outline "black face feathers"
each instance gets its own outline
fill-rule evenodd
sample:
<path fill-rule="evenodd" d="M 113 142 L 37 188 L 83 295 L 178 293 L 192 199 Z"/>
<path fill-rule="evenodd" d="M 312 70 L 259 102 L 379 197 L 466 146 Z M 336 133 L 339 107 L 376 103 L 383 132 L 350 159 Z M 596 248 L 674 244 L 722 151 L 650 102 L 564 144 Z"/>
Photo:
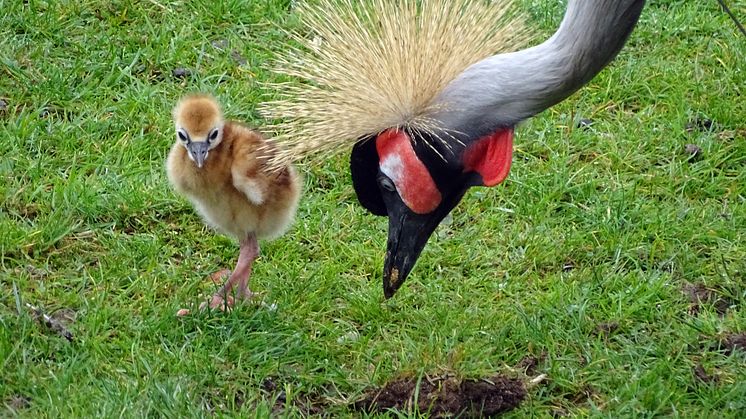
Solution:
<path fill-rule="evenodd" d="M 379 160 L 376 148 L 376 135 L 361 140 L 355 144 L 352 150 L 350 160 L 350 167 L 353 184 L 358 200 L 362 206 L 375 215 L 383 216 L 387 215 L 386 207 L 382 197 L 380 189 L 378 188 Z"/>

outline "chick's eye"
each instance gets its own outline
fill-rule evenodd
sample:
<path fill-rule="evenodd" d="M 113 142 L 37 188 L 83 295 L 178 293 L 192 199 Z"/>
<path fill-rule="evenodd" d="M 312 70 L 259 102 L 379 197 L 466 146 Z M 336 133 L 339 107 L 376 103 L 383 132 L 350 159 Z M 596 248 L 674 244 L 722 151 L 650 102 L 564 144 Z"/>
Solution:
<path fill-rule="evenodd" d="M 391 192 L 395 191 L 395 186 L 393 182 L 387 177 L 380 177 L 379 182 L 380 186 L 384 189 Z"/>
<path fill-rule="evenodd" d="M 216 129 L 211 132 L 208 138 L 209 141 L 213 141 L 217 138 L 219 131 Z"/>
<path fill-rule="evenodd" d="M 177 134 L 178 138 L 182 141 L 184 142 L 188 142 L 189 140 L 188 136 L 182 131 L 178 131 Z"/>

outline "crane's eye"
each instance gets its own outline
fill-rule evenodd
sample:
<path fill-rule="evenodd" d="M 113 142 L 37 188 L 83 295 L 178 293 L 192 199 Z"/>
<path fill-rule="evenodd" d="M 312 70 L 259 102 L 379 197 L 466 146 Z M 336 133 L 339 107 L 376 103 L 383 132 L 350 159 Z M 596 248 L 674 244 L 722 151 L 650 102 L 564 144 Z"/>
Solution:
<path fill-rule="evenodd" d="M 387 177 L 383 176 L 382 175 L 379 179 L 379 183 L 382 188 L 386 190 L 391 192 L 395 191 L 395 186 L 391 179 Z"/>
<path fill-rule="evenodd" d="M 214 129 L 209 135 L 208 137 L 208 141 L 210 142 L 214 141 L 217 137 L 219 132 L 218 129 Z"/>
<path fill-rule="evenodd" d="M 178 139 L 184 142 L 188 142 L 189 141 L 189 137 L 188 136 L 183 130 L 181 130 L 177 131 L 177 133 Z"/>

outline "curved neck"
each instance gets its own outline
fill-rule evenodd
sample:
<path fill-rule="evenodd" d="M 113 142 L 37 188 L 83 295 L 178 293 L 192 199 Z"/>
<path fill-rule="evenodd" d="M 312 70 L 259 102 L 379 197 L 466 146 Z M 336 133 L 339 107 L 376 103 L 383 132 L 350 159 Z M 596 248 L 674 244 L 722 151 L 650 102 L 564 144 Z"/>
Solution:
<path fill-rule="evenodd" d="M 587 83 L 611 61 L 623 47 L 636 24 L 644 5 L 644 0 L 629 0 L 625 1 L 611 0 L 570 0 L 564 19 L 558 30 L 550 39 L 540 46 L 543 52 L 550 58 L 556 61 L 556 66 L 566 71 L 563 85 L 558 87 L 557 94 L 566 97 Z"/>
<path fill-rule="evenodd" d="M 563 21 L 555 34 L 545 42 L 537 46 L 516 52 L 496 55 L 473 64 L 446 87 L 435 101 L 443 106 L 432 117 L 441 122 L 443 129 L 464 133 L 468 139 L 494 131 L 497 127 L 514 125 L 522 120 L 534 115 L 563 100 L 589 81 L 617 55 L 635 26 L 646 0 L 570 0 Z"/>

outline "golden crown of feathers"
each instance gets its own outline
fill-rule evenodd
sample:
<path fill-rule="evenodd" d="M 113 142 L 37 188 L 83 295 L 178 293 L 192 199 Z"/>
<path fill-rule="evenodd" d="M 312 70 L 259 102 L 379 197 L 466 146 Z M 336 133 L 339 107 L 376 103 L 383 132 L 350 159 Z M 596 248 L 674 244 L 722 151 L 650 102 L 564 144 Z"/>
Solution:
<path fill-rule="evenodd" d="M 525 45 L 531 37 L 525 26 L 523 17 L 514 10 L 512 0 L 318 0 L 299 2 L 294 9 L 300 19 L 302 30 L 289 33 L 291 43 L 281 52 L 273 70 L 283 76 L 289 76 L 294 82 L 272 83 L 268 87 L 274 98 L 261 105 L 262 114 L 273 122 L 267 128 L 281 147 L 278 163 L 296 162 L 305 157 L 322 159 L 349 148 L 361 138 L 394 127 L 415 129 L 421 132 L 435 132 L 439 124 L 429 116 L 436 106 L 434 100 L 440 91 L 470 65 L 497 53 L 515 50 Z"/>

